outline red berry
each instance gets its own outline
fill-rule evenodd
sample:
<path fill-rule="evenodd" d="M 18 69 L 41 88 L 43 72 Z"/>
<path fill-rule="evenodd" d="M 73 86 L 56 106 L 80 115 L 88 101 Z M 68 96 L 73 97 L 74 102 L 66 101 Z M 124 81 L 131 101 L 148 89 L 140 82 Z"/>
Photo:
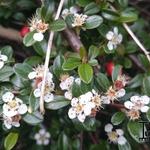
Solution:
<path fill-rule="evenodd" d="M 108 76 L 111 76 L 114 68 L 115 66 L 113 62 L 112 61 L 108 61 L 110 62 L 107 62 L 105 66 L 106 70 Z"/>
<path fill-rule="evenodd" d="M 30 30 L 28 26 L 23 26 L 20 31 L 20 34 L 23 38 L 29 31 L 30 33 Z"/>

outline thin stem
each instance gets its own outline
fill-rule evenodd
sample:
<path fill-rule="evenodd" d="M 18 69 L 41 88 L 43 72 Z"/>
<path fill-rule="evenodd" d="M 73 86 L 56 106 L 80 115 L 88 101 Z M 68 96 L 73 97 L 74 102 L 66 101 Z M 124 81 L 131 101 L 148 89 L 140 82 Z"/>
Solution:
<path fill-rule="evenodd" d="M 123 26 L 133 39 L 135 42 L 140 48 L 144 53 L 146 56 L 149 62 L 150 62 L 150 58 L 149 53 L 144 46 L 137 37 L 126 23 L 123 23 Z M 116 10 L 111 4 L 110 7 L 113 11 L 117 11 Z"/>
<path fill-rule="evenodd" d="M 44 74 L 42 84 L 41 90 L 40 103 L 40 111 L 43 115 L 45 111 L 44 106 L 44 95 L 45 89 L 46 79 L 48 68 L 50 57 L 52 46 L 54 36 L 54 32 L 52 31 L 51 30 L 49 37 L 47 48 L 47 51 L 45 61 L 44 67 L 45 71 L 44 69 Z M 56 21 L 59 17 L 63 6 L 65 0 L 60 0 L 60 1 L 57 11 L 55 18 Z"/>

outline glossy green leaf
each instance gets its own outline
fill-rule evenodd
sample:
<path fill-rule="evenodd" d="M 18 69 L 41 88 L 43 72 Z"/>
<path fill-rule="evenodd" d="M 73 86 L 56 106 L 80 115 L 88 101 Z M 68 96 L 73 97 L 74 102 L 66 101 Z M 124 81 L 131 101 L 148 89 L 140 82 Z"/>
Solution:
<path fill-rule="evenodd" d="M 132 149 L 128 141 L 123 145 L 118 144 L 118 149 L 121 150 L 132 150 Z"/>
<path fill-rule="evenodd" d="M 145 77 L 143 80 L 143 90 L 146 95 L 150 96 L 150 77 Z"/>
<path fill-rule="evenodd" d="M 31 114 L 29 113 L 24 116 L 23 115 L 23 120 L 27 123 L 32 125 L 36 125 L 40 124 L 43 120 L 43 117 L 40 112 L 36 112 L 32 113 Z"/>
<path fill-rule="evenodd" d="M 59 136 L 58 141 L 58 145 L 57 143 L 58 147 L 58 150 L 68 150 L 69 146 L 69 140 L 67 136 L 63 131 Z"/>
<path fill-rule="evenodd" d="M 52 110 L 56 110 L 66 106 L 71 103 L 70 102 L 70 101 L 66 99 L 62 96 L 55 96 L 53 101 L 51 101 L 51 102 L 46 104 L 46 108 Z"/>
<path fill-rule="evenodd" d="M 35 32 L 31 32 L 27 33 L 23 39 L 23 44 L 28 47 L 31 46 L 36 42 L 33 38 L 33 36 Z"/>
<path fill-rule="evenodd" d="M 115 81 L 117 80 L 119 74 L 121 73 L 122 67 L 121 65 L 116 65 L 114 69 L 113 68 L 112 76 L 112 80 Z"/>
<path fill-rule="evenodd" d="M 63 64 L 62 68 L 65 70 L 72 70 L 78 67 L 81 63 L 81 59 L 77 58 L 68 58 Z"/>
<path fill-rule="evenodd" d="M 93 59 L 97 57 L 100 53 L 100 51 L 96 46 L 92 45 L 89 47 L 89 51 L 88 55 L 90 59 Z"/>
<path fill-rule="evenodd" d="M 88 17 L 86 20 L 86 21 L 85 25 L 86 29 L 92 29 L 96 28 L 102 24 L 103 22 L 103 18 L 97 15 L 95 15 Z"/>
<path fill-rule="evenodd" d="M 13 52 L 13 50 L 11 46 L 5 46 L 0 49 L 1 54 L 3 54 L 7 56 L 8 57 L 8 61 L 12 58 Z"/>
<path fill-rule="evenodd" d="M 125 7 L 127 7 L 128 3 L 128 0 L 117 0 L 120 5 L 120 6 Z"/>
<path fill-rule="evenodd" d="M 117 112 L 112 116 L 111 121 L 113 125 L 118 125 L 122 123 L 123 122 L 125 118 L 125 114 L 122 112 Z"/>
<path fill-rule="evenodd" d="M 92 2 L 93 3 L 89 3 L 84 9 L 84 14 L 88 15 L 92 15 L 98 13 L 100 10 L 96 3 Z"/>
<path fill-rule="evenodd" d="M 88 64 L 83 64 L 79 65 L 78 69 L 78 73 L 82 81 L 88 84 L 89 83 L 90 83 L 93 77 L 93 71 L 92 67 Z"/>
<path fill-rule="evenodd" d="M 5 150 L 11 150 L 16 144 L 18 140 L 19 134 L 15 132 L 10 132 L 5 139 L 4 144 Z"/>

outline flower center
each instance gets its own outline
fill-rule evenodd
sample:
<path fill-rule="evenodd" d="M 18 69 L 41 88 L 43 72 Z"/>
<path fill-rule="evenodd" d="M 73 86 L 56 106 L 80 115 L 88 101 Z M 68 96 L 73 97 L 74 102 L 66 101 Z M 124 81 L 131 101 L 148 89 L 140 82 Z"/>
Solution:
<path fill-rule="evenodd" d="M 13 100 L 7 104 L 12 108 L 14 108 L 18 105 L 17 104 L 16 100 Z"/>
<path fill-rule="evenodd" d="M 108 133 L 108 138 L 109 136 L 110 141 L 115 142 L 117 141 L 118 136 L 116 132 L 115 131 L 111 131 L 113 132 Z"/>
<path fill-rule="evenodd" d="M 21 116 L 20 115 L 16 115 L 12 117 L 12 122 L 19 122 L 21 120 Z"/>

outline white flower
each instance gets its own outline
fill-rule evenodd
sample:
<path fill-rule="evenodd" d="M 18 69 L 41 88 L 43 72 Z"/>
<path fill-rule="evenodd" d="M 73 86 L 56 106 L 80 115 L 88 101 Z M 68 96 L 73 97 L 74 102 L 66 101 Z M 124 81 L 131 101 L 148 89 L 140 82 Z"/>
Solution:
<path fill-rule="evenodd" d="M 122 129 L 119 129 L 113 130 L 113 128 L 112 124 L 109 124 L 105 125 L 105 129 L 104 129 L 106 133 L 107 131 L 107 134 L 109 141 L 114 143 L 117 144 L 123 145 L 126 144 L 127 140 L 126 139 L 123 135 L 124 135 L 124 133 Z"/>
<path fill-rule="evenodd" d="M 93 92 L 88 92 L 79 96 L 78 98 L 74 97 L 71 101 L 71 106 L 73 106 L 69 109 L 68 114 L 68 115 L 70 119 L 79 118 L 77 119 L 81 122 L 85 122 L 83 121 L 87 118 L 86 117 L 91 115 L 93 110 L 95 113 L 101 106 L 102 101 L 101 103 L 100 95 L 98 95 L 98 93 L 94 90 L 91 91 Z"/>
<path fill-rule="evenodd" d="M 66 79 L 61 81 L 60 86 L 61 89 L 64 90 L 70 90 L 70 89 L 72 86 L 74 81 L 74 77 L 71 76 L 67 78 Z"/>
<path fill-rule="evenodd" d="M 8 58 L 6 55 L 2 55 L 0 52 L 0 69 L 2 69 L 4 65 L 4 64 L 8 59 Z"/>
<path fill-rule="evenodd" d="M 79 27 L 83 26 L 83 23 L 84 25 L 88 16 L 87 15 L 79 14 L 75 13 L 77 14 L 74 14 L 74 22 L 72 23 L 72 27 Z"/>
<path fill-rule="evenodd" d="M 126 101 L 124 104 L 125 107 L 130 110 L 132 109 L 140 111 L 144 113 L 148 111 L 149 109 L 149 107 L 147 106 L 150 102 L 150 98 L 147 96 L 132 96 L 130 99 L 130 101 Z"/>
<path fill-rule="evenodd" d="M 44 37 L 43 33 L 39 32 L 38 33 L 34 33 L 33 38 L 35 41 L 41 42 L 44 38 Z"/>
<path fill-rule="evenodd" d="M 71 9 L 64 9 L 62 12 L 62 16 L 64 20 L 69 14 L 74 14 L 78 12 L 78 11 L 77 7 L 73 6 L 71 7 L 69 8 Z"/>
<path fill-rule="evenodd" d="M 8 92 L 6 93 L 2 96 L 2 100 L 6 103 L 3 104 L 3 114 L 8 117 L 12 117 L 19 114 L 25 114 L 27 111 L 27 105 L 22 103 L 24 102 L 20 99 L 16 97 L 14 97 L 14 95 L 10 92 Z"/>
<path fill-rule="evenodd" d="M 114 100 L 118 100 L 118 98 L 120 98 L 124 96 L 126 92 L 125 89 L 121 88 L 123 89 L 117 90 L 113 89 L 112 85 L 105 94 L 104 96 L 101 96 L 101 98 L 104 104 L 110 104 L 112 102 L 113 104 Z"/>
<path fill-rule="evenodd" d="M 109 31 L 106 35 L 107 40 L 109 40 L 108 44 L 107 45 L 107 46 L 109 50 L 112 50 L 118 47 L 116 46 L 121 43 L 123 38 L 121 34 L 118 33 L 118 28 L 116 27 L 114 27 L 113 31 Z"/>
<path fill-rule="evenodd" d="M 35 134 L 34 138 L 36 141 L 37 145 L 48 145 L 49 143 L 50 135 L 51 134 L 44 129 L 40 129 L 38 133 Z"/>
<path fill-rule="evenodd" d="M 33 93 L 36 98 L 40 97 L 41 95 L 41 91 L 38 87 L 37 89 L 35 89 Z"/>
<path fill-rule="evenodd" d="M 8 129 L 10 129 L 14 126 L 15 127 L 20 127 L 20 123 L 19 122 L 21 118 L 21 117 L 22 116 L 18 115 L 12 117 L 8 117 L 4 115 L 3 114 L 3 118 L 4 122 L 3 122 L 5 127 Z"/>

